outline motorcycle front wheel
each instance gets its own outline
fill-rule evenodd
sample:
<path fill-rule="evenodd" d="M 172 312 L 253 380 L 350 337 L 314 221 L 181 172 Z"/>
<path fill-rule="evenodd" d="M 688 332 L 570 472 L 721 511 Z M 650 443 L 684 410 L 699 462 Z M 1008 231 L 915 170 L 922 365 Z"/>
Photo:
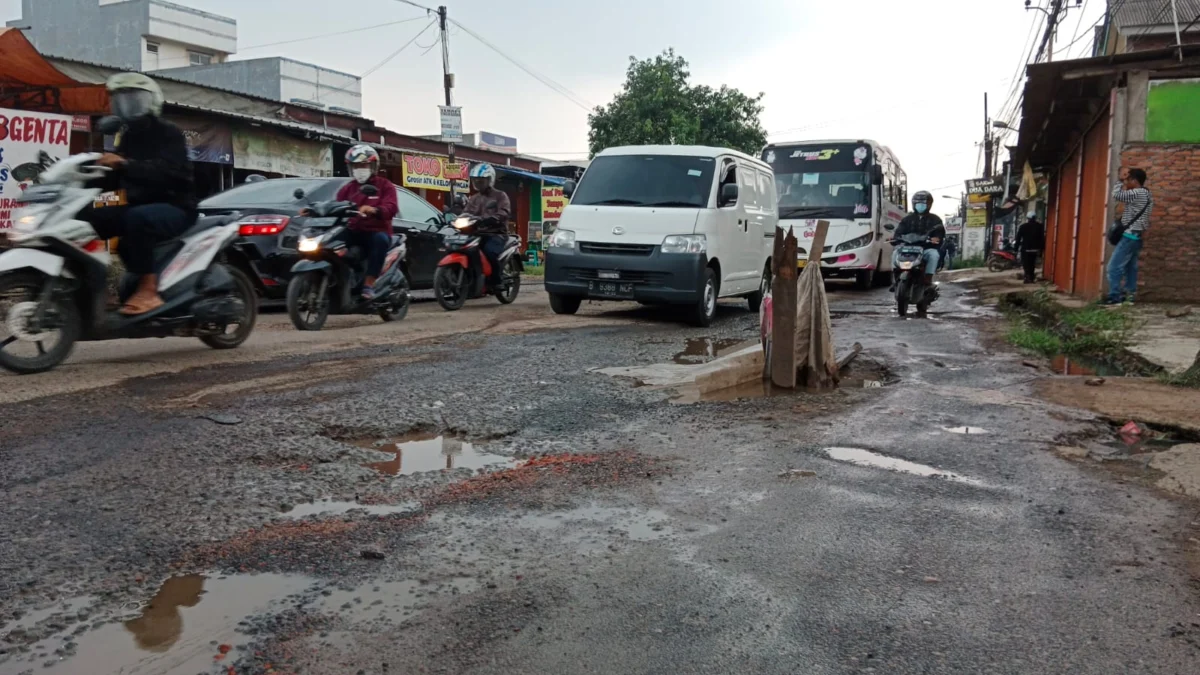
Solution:
<path fill-rule="evenodd" d="M 303 331 L 320 331 L 327 319 L 330 309 L 329 284 L 325 284 L 323 292 L 321 286 L 325 275 L 320 272 L 308 272 L 294 276 L 289 282 L 286 301 L 289 318 L 297 329 Z"/>
<path fill-rule="evenodd" d="M 505 268 L 502 275 L 505 285 L 503 290 L 497 292 L 496 296 L 500 303 L 505 305 L 513 303 L 516 299 L 519 293 L 521 281 L 520 272 L 514 259 L 510 259 L 506 264 Z"/>
<path fill-rule="evenodd" d="M 447 265 L 438 268 L 435 274 L 434 283 L 435 296 L 440 306 L 447 311 L 455 311 L 463 307 L 468 296 L 467 279 L 466 269 L 458 265 Z"/>
<path fill-rule="evenodd" d="M 997 272 L 1003 271 L 1009 268 L 1009 265 L 996 256 L 991 256 L 988 260 L 988 271 Z"/>
<path fill-rule="evenodd" d="M 225 330 L 222 334 L 201 336 L 200 340 L 206 345 L 217 350 L 232 349 L 238 347 L 246 341 L 252 333 L 257 317 L 257 294 L 253 285 L 248 276 L 240 270 L 231 266 L 225 267 L 233 279 L 235 288 L 232 294 L 237 296 L 242 302 L 245 309 L 242 317 L 238 320 L 227 325 Z"/>
<path fill-rule="evenodd" d="M 398 321 L 403 319 L 407 316 L 411 303 L 411 297 L 407 289 L 395 291 L 390 299 L 390 303 L 379 310 L 379 315 L 384 322 Z"/>
<path fill-rule="evenodd" d="M 43 304 L 40 325 L 31 326 L 39 307 L 40 296 L 47 280 L 41 274 L 16 273 L 0 277 L 0 366 L 16 374 L 32 374 L 48 371 L 60 365 L 71 353 L 82 332 L 82 320 L 77 307 L 65 296 L 55 293 Z"/>
<path fill-rule="evenodd" d="M 902 317 L 906 316 L 908 311 L 910 291 L 910 282 L 906 276 L 898 284 L 895 298 L 896 302 L 898 315 Z"/>

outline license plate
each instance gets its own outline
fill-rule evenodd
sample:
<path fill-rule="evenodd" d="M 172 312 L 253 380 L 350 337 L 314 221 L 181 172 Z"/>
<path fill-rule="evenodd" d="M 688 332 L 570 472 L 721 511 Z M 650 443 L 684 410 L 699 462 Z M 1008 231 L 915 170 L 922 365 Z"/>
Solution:
<path fill-rule="evenodd" d="M 598 271 L 598 278 L 602 280 L 619 280 L 621 277 L 619 271 Z"/>
<path fill-rule="evenodd" d="M 589 295 L 610 298 L 632 298 L 634 293 L 634 288 L 632 283 L 623 283 L 600 281 L 589 281 L 588 286 Z"/>

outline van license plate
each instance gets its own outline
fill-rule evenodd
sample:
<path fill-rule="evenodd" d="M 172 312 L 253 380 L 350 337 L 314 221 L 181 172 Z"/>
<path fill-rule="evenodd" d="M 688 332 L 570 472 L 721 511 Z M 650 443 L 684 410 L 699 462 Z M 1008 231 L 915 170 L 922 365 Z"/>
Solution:
<path fill-rule="evenodd" d="M 634 294 L 634 287 L 632 283 L 622 283 L 599 281 L 589 281 L 588 286 L 589 295 L 598 297 L 611 298 L 632 299 Z"/>

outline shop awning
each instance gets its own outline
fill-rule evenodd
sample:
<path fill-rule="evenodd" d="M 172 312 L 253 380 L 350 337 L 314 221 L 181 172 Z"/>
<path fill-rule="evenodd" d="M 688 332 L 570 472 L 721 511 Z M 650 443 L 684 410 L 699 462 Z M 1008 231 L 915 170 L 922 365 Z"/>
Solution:
<path fill-rule="evenodd" d="M 554 185 L 565 185 L 566 179 L 559 177 L 540 174 L 526 171 L 503 165 L 493 165 L 496 171 L 516 175 L 532 180 L 539 181 Z"/>
<path fill-rule="evenodd" d="M 107 111 L 109 106 L 107 93 L 103 85 L 75 80 L 58 70 L 37 51 L 19 29 L 3 27 L 0 31 L 0 106 L 28 110 L 74 114 L 101 114 Z"/>

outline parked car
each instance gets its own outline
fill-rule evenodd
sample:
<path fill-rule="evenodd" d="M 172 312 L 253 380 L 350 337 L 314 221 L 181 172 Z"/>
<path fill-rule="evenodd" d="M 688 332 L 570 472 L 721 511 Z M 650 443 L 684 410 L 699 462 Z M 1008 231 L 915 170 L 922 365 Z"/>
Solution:
<path fill-rule="evenodd" d="M 241 213 L 238 248 L 244 252 L 252 269 L 246 270 L 265 299 L 281 299 L 285 297 L 291 269 L 299 259 L 296 248 L 300 234 L 312 218 L 299 217 L 300 211 L 310 203 L 332 200 L 349 178 L 288 178 L 264 180 L 241 185 L 206 199 L 199 206 L 205 216 Z M 392 222 L 396 232 L 407 236 L 411 288 L 432 289 L 434 274 L 441 258 L 442 238 L 441 230 L 448 225 L 443 214 L 415 193 L 398 186 L 397 193 L 400 215 Z"/>

